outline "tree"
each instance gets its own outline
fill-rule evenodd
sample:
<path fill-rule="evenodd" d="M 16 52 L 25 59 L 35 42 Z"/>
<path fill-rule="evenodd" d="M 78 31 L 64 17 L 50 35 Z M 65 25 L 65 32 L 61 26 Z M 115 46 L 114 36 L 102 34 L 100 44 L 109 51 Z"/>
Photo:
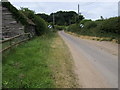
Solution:
<path fill-rule="evenodd" d="M 78 23 L 84 19 L 83 15 L 78 15 L 76 23 L 77 22 Z"/>
<path fill-rule="evenodd" d="M 79 18 L 78 15 L 76 12 L 72 11 L 59 11 L 55 13 L 54 12 L 55 20 L 55 24 L 58 25 L 65 25 L 76 24 L 74 23 L 79 22 L 83 19 L 84 19 L 83 15 L 79 15 Z M 49 14 L 51 15 L 43 14 L 36 14 L 38 15 L 45 20 L 50 23 L 51 22 L 53 22 L 53 13 Z"/>
<path fill-rule="evenodd" d="M 49 15 L 48 15 L 44 13 L 42 14 L 35 14 L 37 15 L 44 19 L 45 21 L 50 22 Z"/>
<path fill-rule="evenodd" d="M 99 17 L 102 19 L 100 20 L 104 20 L 103 16 Z"/>

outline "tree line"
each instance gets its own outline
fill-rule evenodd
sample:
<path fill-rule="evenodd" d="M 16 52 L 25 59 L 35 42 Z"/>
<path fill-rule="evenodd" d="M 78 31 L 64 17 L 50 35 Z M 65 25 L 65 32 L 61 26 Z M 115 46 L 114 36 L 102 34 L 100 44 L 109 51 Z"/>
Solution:
<path fill-rule="evenodd" d="M 78 15 L 76 12 L 72 11 L 59 11 L 55 13 L 52 13 L 50 15 L 44 14 L 39 14 L 41 13 L 37 14 L 37 15 L 44 19 L 46 21 L 51 24 L 53 24 L 53 14 L 54 14 L 55 25 L 66 26 L 76 23 L 82 20 L 83 19 L 84 19 L 83 15 Z"/>

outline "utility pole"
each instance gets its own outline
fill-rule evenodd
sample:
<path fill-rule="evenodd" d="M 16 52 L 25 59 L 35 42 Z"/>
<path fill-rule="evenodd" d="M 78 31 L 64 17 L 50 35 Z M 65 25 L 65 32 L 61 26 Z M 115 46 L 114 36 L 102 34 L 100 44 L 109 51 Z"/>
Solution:
<path fill-rule="evenodd" d="M 53 26 L 54 28 L 55 21 L 54 12 L 53 15 Z"/>
<path fill-rule="evenodd" d="M 78 16 L 80 14 L 79 11 L 79 3 L 78 6 Z"/>
<path fill-rule="evenodd" d="M 81 15 L 80 11 L 80 7 L 78 3 L 78 15 Z"/>
<path fill-rule="evenodd" d="M 77 20 L 76 20 L 78 23 L 79 19 L 79 13 L 80 15 L 79 8 L 79 3 L 78 5 L 78 11 Z"/>

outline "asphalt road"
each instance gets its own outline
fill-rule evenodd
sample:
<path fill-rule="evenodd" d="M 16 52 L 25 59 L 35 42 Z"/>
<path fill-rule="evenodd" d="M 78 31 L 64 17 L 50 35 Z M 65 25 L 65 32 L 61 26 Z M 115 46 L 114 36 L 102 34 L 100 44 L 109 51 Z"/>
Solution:
<path fill-rule="evenodd" d="M 111 52 L 107 52 L 99 47 L 97 47 L 93 44 L 91 44 L 91 43 L 79 38 L 72 35 L 70 35 L 64 32 L 65 31 L 60 31 L 59 34 L 63 39 L 70 49 L 70 50 L 75 61 L 75 66 L 77 70 L 75 71 L 78 76 L 80 84 L 81 84 L 83 88 L 113 88 L 117 88 L 118 86 L 118 57 L 117 55 L 113 55 Z"/>

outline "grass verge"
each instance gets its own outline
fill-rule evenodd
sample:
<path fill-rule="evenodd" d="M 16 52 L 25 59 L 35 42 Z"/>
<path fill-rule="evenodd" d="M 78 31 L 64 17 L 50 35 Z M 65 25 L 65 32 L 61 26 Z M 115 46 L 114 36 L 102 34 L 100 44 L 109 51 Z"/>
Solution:
<path fill-rule="evenodd" d="M 40 37 L 36 37 L 36 38 L 13 49 L 9 52 L 7 54 L 7 52 L 3 54 L 3 63 L 2 68 L 3 74 L 3 78 L 2 82 L 3 88 L 43 88 L 68 87 L 77 87 L 76 79 L 74 73 L 72 69 L 72 63 L 73 65 L 72 58 L 67 47 L 64 43 L 62 39 L 59 37 L 57 33 L 50 33 L 48 34 Z"/>
<path fill-rule="evenodd" d="M 99 41 L 110 41 L 114 43 L 119 43 L 118 37 L 117 39 L 116 39 L 112 37 L 101 37 L 95 36 L 97 37 L 94 36 L 82 35 L 76 33 L 65 31 L 66 33 L 79 37 L 83 39 L 87 39 Z"/>

